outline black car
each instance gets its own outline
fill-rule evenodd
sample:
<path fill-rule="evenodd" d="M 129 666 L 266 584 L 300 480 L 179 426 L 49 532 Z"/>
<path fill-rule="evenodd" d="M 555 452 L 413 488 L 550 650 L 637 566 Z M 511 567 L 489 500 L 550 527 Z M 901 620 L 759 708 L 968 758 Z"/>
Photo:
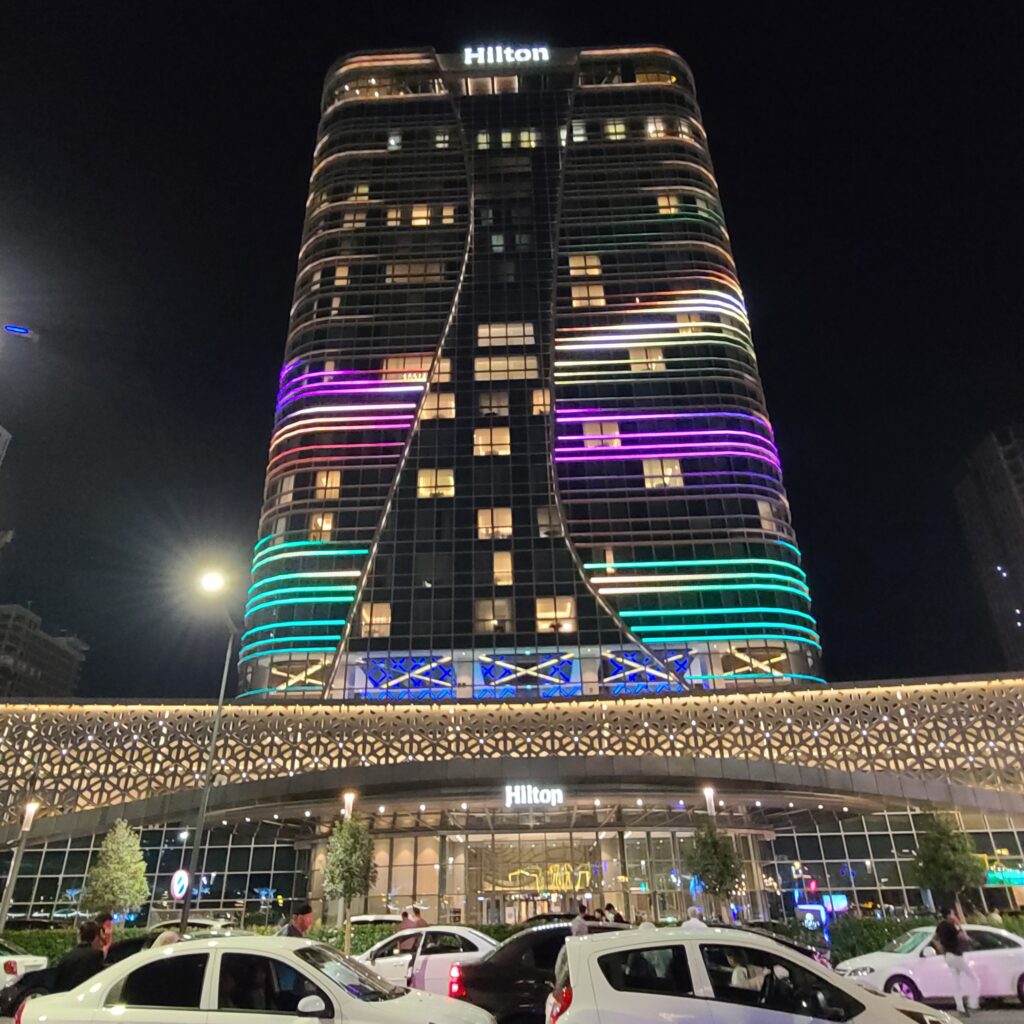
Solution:
<path fill-rule="evenodd" d="M 448 995 L 466 1000 L 492 1013 L 499 1024 L 540 1024 L 543 1020 L 546 999 L 554 984 L 554 968 L 557 957 L 571 931 L 569 921 L 539 925 L 517 933 L 506 940 L 479 961 L 452 966 Z M 587 922 L 588 933 L 624 929 L 625 925 L 600 922 Z"/>

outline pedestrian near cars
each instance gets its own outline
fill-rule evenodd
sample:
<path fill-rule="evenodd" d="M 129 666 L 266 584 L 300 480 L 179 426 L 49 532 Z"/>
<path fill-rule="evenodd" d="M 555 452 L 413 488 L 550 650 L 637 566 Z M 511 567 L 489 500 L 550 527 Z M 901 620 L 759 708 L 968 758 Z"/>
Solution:
<path fill-rule="evenodd" d="M 104 958 L 108 954 L 113 941 L 113 937 L 114 919 L 112 914 L 108 913 L 99 913 L 94 920 L 100 930 Z"/>
<path fill-rule="evenodd" d="M 980 982 L 966 955 L 972 947 L 971 941 L 964 930 L 959 918 L 952 908 L 942 909 L 942 916 L 932 940 L 942 954 L 950 971 L 956 1008 L 959 1013 L 969 1016 L 970 1009 L 979 1009 Z M 967 1004 L 965 1008 L 964 995 L 965 981 L 967 989 Z"/>
<path fill-rule="evenodd" d="M 577 913 L 570 923 L 570 936 L 586 936 L 588 932 L 587 922 L 584 911 L 584 906 L 582 902 L 577 902 Z"/>
<path fill-rule="evenodd" d="M 625 923 L 625 918 L 615 907 L 611 902 L 605 905 L 604 911 L 606 920 L 617 923 Z"/>
<path fill-rule="evenodd" d="M 87 921 L 79 927 L 79 943 L 63 957 L 57 966 L 55 974 L 54 991 L 59 992 L 69 991 L 90 978 L 104 967 L 104 957 L 100 927 L 93 921 Z"/>
<path fill-rule="evenodd" d="M 277 934 L 282 936 L 302 938 L 312 925 L 313 913 L 311 905 L 305 901 L 296 903 L 293 907 L 291 920 Z"/>
<path fill-rule="evenodd" d="M 695 929 L 708 928 L 701 916 L 701 912 L 700 907 L 692 906 L 687 909 L 687 919 L 681 926 L 681 928 L 691 930 Z"/>
<path fill-rule="evenodd" d="M 412 913 L 410 919 L 412 927 L 419 928 L 427 927 L 428 923 L 423 916 L 418 906 L 413 905 L 411 909 Z"/>
<path fill-rule="evenodd" d="M 417 926 L 411 921 L 409 911 L 404 909 L 401 913 L 401 919 L 397 929 L 399 931 L 408 930 Z"/>

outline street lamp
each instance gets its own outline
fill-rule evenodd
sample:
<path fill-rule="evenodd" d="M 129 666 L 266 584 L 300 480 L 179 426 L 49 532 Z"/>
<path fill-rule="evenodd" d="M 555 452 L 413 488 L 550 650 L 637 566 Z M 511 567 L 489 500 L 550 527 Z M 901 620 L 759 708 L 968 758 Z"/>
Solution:
<path fill-rule="evenodd" d="M 234 648 L 234 644 L 238 629 L 225 607 L 224 612 L 228 627 L 228 634 L 219 693 L 211 734 L 204 777 L 193 835 L 193 842 L 188 865 L 188 878 L 183 899 L 179 927 L 179 934 L 186 934 L 192 901 L 193 884 L 197 875 L 199 858 L 213 777 L 217 743 L 222 719 L 227 684 Z M 197 583 L 199 591 L 206 596 L 211 598 L 223 595 L 227 588 L 227 579 L 224 573 L 215 569 L 208 569 L 200 574 Z"/>
<path fill-rule="evenodd" d="M 10 906 L 13 896 L 15 884 L 30 830 L 35 816 L 40 806 L 39 801 L 32 799 L 27 802 L 24 809 L 21 831 L 14 852 L 2 898 L 0 902 L 0 935 L 5 929 Z"/>

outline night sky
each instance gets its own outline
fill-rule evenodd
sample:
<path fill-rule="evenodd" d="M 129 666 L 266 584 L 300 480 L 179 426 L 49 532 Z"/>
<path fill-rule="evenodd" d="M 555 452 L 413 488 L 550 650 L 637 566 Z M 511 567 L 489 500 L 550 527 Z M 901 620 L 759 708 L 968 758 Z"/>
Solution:
<path fill-rule="evenodd" d="M 240 574 L 238 606 L 255 531 L 324 72 L 336 57 L 351 50 L 418 45 L 454 52 L 469 43 L 516 42 L 567 46 L 654 42 L 676 49 L 693 67 L 823 640 L 827 676 L 847 680 L 997 671 L 1001 661 L 956 519 L 953 490 L 961 459 L 986 431 L 1021 414 L 1024 299 L 1022 144 L 1024 5 L 705 3 L 529 5 L 522 3 L 47 3 L 4 4 L 0 74 L 0 318 L 36 327 L 39 343 L 0 342 L 0 422 L 15 435 L 0 477 L 0 527 L 14 527 L 17 538 L 0 555 L 0 601 L 30 602 L 50 628 L 74 631 L 91 646 L 81 686 L 84 695 L 160 697 L 214 694 L 224 638 L 216 621 L 191 607 L 186 578 L 207 555 L 226 559 Z"/>

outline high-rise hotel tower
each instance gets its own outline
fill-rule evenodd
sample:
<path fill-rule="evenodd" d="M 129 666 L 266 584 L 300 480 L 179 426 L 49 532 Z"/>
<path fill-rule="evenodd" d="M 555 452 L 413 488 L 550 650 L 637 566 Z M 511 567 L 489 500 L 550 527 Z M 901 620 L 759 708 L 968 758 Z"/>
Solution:
<path fill-rule="evenodd" d="M 339 61 L 326 80 L 241 652 L 242 689 L 250 693 L 393 701 L 632 695 L 820 683 L 818 638 L 691 73 L 678 55 L 656 46 L 577 50 L 491 44 L 444 56 L 428 50 L 355 54 Z"/>

